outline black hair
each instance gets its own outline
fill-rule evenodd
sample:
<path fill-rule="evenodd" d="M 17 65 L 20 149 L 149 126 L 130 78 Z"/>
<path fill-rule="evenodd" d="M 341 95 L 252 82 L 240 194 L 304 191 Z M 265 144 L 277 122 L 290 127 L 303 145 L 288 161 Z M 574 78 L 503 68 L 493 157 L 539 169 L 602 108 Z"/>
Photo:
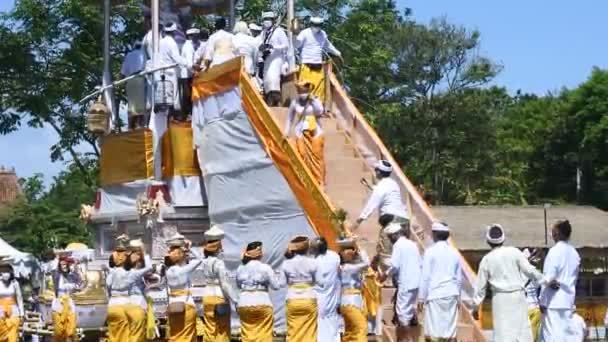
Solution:
<path fill-rule="evenodd" d="M 246 248 L 247 251 L 253 250 L 259 247 L 262 247 L 263 243 L 259 241 L 255 241 L 250 243 L 249 243 Z M 258 258 L 252 258 L 245 256 L 243 256 L 242 260 L 242 264 L 245 265 L 250 261 L 252 260 L 256 260 Z"/>
<path fill-rule="evenodd" d="M 448 240 L 450 236 L 450 232 L 444 231 L 433 231 L 433 235 L 436 241 L 446 241 Z"/>
<path fill-rule="evenodd" d="M 137 263 L 133 263 L 131 260 L 131 256 L 138 252 L 132 252 L 128 257 L 131 268 L 137 269 L 138 268 L 143 268 L 146 266 L 145 259 L 141 253 L 140 255 L 140 259 Z M 139 266 L 140 265 L 142 266 Z"/>
<path fill-rule="evenodd" d="M 224 17 L 220 17 L 216 19 L 214 27 L 215 27 L 215 30 L 224 30 L 226 27 L 227 23 L 225 18 Z"/>
<path fill-rule="evenodd" d="M 125 261 L 123 265 L 119 267 L 123 267 L 126 271 L 130 270 L 133 266 L 130 259 L 130 254 L 127 254 L 126 260 Z M 117 266 L 114 260 L 114 256 L 112 253 L 109 258 L 109 266 L 110 268 L 114 268 L 117 267 Z"/>
<path fill-rule="evenodd" d="M 558 220 L 555 224 L 555 226 L 559 232 L 560 238 L 563 240 L 569 240 L 572 232 L 572 227 L 569 221 L 570 220 L 565 219 L 563 220 Z"/>
<path fill-rule="evenodd" d="M 394 220 L 394 215 L 390 214 L 384 214 L 380 216 L 378 221 L 381 227 L 384 228 Z"/>
<path fill-rule="evenodd" d="M 317 253 L 321 255 L 323 255 L 327 253 L 328 248 L 328 244 L 325 238 L 323 237 L 319 237 L 317 241 Z"/>
<path fill-rule="evenodd" d="M 9 282 L 11 282 L 15 279 L 13 266 L 9 264 L 3 264 L 1 265 L 0 266 L 0 272 L 6 272 L 10 273 Z"/>
<path fill-rule="evenodd" d="M 169 256 L 165 256 L 164 259 L 163 263 L 167 269 L 168 268 L 169 268 L 175 264 L 171 261 L 171 260 Z"/>
<path fill-rule="evenodd" d="M 290 259 L 294 257 L 296 255 L 306 255 L 308 252 L 308 248 L 300 250 L 292 251 L 288 249 L 285 253 L 284 255 L 286 259 Z M 299 236 L 290 241 L 294 243 L 302 242 L 308 240 L 308 238 L 303 236 Z"/>

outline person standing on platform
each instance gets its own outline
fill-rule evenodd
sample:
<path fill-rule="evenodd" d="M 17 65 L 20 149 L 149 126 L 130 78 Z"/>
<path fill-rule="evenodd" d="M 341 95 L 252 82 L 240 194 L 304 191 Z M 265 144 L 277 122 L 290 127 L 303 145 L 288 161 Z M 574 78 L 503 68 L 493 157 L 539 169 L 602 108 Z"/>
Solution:
<path fill-rule="evenodd" d="M 485 298 L 489 286 L 492 294 L 492 319 L 494 326 L 494 342 L 509 342 L 516 341 L 529 342 L 533 341 L 528 314 L 528 305 L 526 299 L 524 286 L 529 278 L 539 282 L 544 282 L 542 274 L 531 265 L 523 253 L 516 248 L 503 246 L 506 238 L 503 228 L 496 223 L 487 228 L 486 239 L 492 250 L 482 258 L 479 268 L 477 282 L 475 286 L 473 318 L 478 319 L 478 310 Z"/>
<path fill-rule="evenodd" d="M 231 305 L 237 302 L 233 289 L 229 282 L 228 272 L 223 261 L 220 257 L 222 250 L 222 246 L 221 241 L 224 237 L 224 232 L 218 227 L 214 225 L 204 233 L 205 243 L 204 247 L 203 276 L 206 282 L 203 292 L 203 307 L 204 315 L 203 324 L 204 328 L 203 333 L 203 340 L 211 342 L 229 342 L 231 334 L 230 325 Z"/>
<path fill-rule="evenodd" d="M 270 106 L 279 106 L 281 99 L 281 80 L 282 68 L 286 59 L 286 55 L 289 45 L 289 43 L 286 32 L 275 22 L 276 16 L 274 12 L 263 12 L 263 31 L 261 35 L 261 44 L 259 48 L 258 67 L 262 66 L 263 89 L 266 103 Z"/>
<path fill-rule="evenodd" d="M 143 242 L 139 239 L 129 241 L 129 262 L 128 266 L 131 268 L 129 272 L 129 307 L 126 312 L 126 314 L 129 324 L 129 341 L 134 342 L 142 342 L 154 336 L 155 325 L 152 301 L 145 296 L 145 284 L 144 277 L 152 271 L 152 261 L 149 256 L 145 254 Z"/>
<path fill-rule="evenodd" d="M 357 248 L 354 239 L 342 239 L 337 242 L 341 249 L 340 253 L 341 263 L 340 269 L 341 291 L 340 312 L 344 320 L 344 334 L 342 338 L 342 342 L 363 342 L 367 341 L 368 326 L 367 314 L 364 299 L 362 293 L 363 282 L 364 276 L 370 265 L 370 261 L 366 252 Z"/>
<path fill-rule="evenodd" d="M 299 33 L 296 39 L 296 47 L 300 52 L 300 57 L 301 65 L 299 79 L 302 82 L 310 82 L 312 85 L 312 94 L 319 98 L 325 104 L 326 92 L 325 82 L 327 75 L 327 69 L 324 68 L 324 55 L 328 54 L 342 59 L 341 54 L 329 40 L 325 31 L 321 29 L 323 22 L 323 18 L 314 15 L 310 20 L 311 27 L 303 30 Z"/>
<path fill-rule="evenodd" d="M 170 82 L 172 87 L 164 94 L 168 99 L 172 101 L 173 106 L 173 110 L 178 111 L 182 110 L 177 91 L 178 83 L 178 75 L 180 71 L 180 67 L 188 67 L 188 63 L 181 55 L 177 44 L 174 37 L 177 30 L 177 26 L 173 21 L 164 26 L 164 36 L 159 43 L 159 60 L 161 66 L 166 66 L 174 64 L 179 64 L 175 67 L 166 69 L 157 73 L 157 81 L 164 76 L 166 80 Z"/>
<path fill-rule="evenodd" d="M 147 87 L 147 80 L 145 76 L 141 76 L 128 80 L 126 84 L 126 91 L 128 106 L 128 125 L 130 130 L 143 128 L 147 126 L 149 118 L 149 110 L 152 106 L 147 100 L 147 92 L 150 91 Z M 142 48 L 142 42 L 136 41 L 133 46 L 133 49 L 126 55 L 121 68 L 121 73 L 125 78 L 141 72 L 145 70 L 146 62 L 145 52 Z"/>
<path fill-rule="evenodd" d="M 536 280 L 529 278 L 525 286 L 526 298 L 528 305 L 528 315 L 531 327 L 534 342 L 540 342 L 540 331 L 541 315 L 538 296 L 539 295 L 540 285 Z M 523 254 L 534 267 L 538 267 L 540 259 L 538 255 L 538 250 L 532 250 L 532 252 L 527 248 L 523 250 Z"/>
<path fill-rule="evenodd" d="M 15 342 L 19 341 L 19 331 L 20 324 L 25 315 L 24 306 L 20 285 L 14 276 L 14 272 L 12 266 L 4 261 L 0 265 L 0 340 L 7 342 Z"/>
<path fill-rule="evenodd" d="M 540 301 L 541 312 L 543 312 L 543 316 L 541 325 L 543 341 L 565 341 L 567 337 L 567 332 L 570 320 L 572 316 L 572 309 L 575 304 L 576 287 L 580 264 L 580 257 L 577 251 L 569 242 L 572 230 L 569 220 L 559 220 L 552 227 L 552 236 L 556 244 L 550 249 L 545 259 L 543 270 L 545 277 L 548 281 L 552 282 L 553 286 L 543 286 L 541 290 Z"/>
<path fill-rule="evenodd" d="M 311 84 L 307 82 L 296 84 L 297 97 L 292 100 L 288 110 L 287 118 L 284 131 L 287 140 L 289 139 L 293 130 L 296 137 L 296 147 L 298 152 L 311 172 L 314 178 L 320 186 L 324 186 L 325 180 L 324 137 L 320 119 L 324 112 L 323 105 L 319 99 L 311 94 Z M 295 129 L 291 126 L 296 123 Z"/>
<path fill-rule="evenodd" d="M 242 21 L 240 21 L 235 24 L 234 31 L 234 37 L 233 42 L 237 55 L 244 57 L 244 70 L 251 76 L 255 75 L 255 63 L 257 60 L 257 54 L 259 47 L 259 43 L 257 39 L 251 36 L 246 23 Z"/>
<path fill-rule="evenodd" d="M 246 342 L 273 342 L 273 306 L 269 294 L 269 289 L 277 290 L 281 287 L 278 278 L 272 269 L 268 264 L 261 262 L 263 256 L 262 243 L 258 241 L 249 243 L 243 253 L 242 264 L 237 269 L 236 279 L 237 285 L 240 290 L 240 294 L 238 302 L 238 311 L 241 324 L 241 341 Z"/>
<path fill-rule="evenodd" d="M 227 23 L 225 17 L 219 17 L 215 23 L 215 32 L 210 36 L 205 48 L 204 62 L 203 63 L 205 69 L 221 64 L 235 57 L 236 56 L 233 42 L 234 36 L 233 34 L 227 31 Z"/>
<path fill-rule="evenodd" d="M 168 267 L 166 271 L 166 279 L 169 295 L 169 303 L 167 309 L 169 332 L 169 342 L 187 342 L 194 341 L 196 337 L 196 320 L 197 314 L 195 304 L 191 292 L 191 278 L 193 273 L 196 269 L 203 261 L 203 255 L 194 248 L 190 248 L 192 244 L 184 238 L 181 234 L 176 234 L 168 240 L 169 252 L 165 259 L 166 266 Z M 194 256 L 193 260 L 187 261 L 185 256 L 188 252 Z"/>
<path fill-rule="evenodd" d="M 421 275 L 421 257 L 417 245 L 409 239 L 410 235 L 409 226 L 403 225 L 392 221 L 385 229 L 389 239 L 393 244 L 393 248 L 389 263 L 389 269 L 382 275 L 380 280 L 383 281 L 389 276 L 393 277 L 393 283 L 396 284 L 396 293 L 394 322 L 397 327 L 397 341 L 416 341 L 418 322 L 416 310 L 417 308 L 416 302 L 418 297 Z"/>
<path fill-rule="evenodd" d="M 393 169 L 390 163 L 385 160 L 379 160 L 374 164 L 375 176 L 378 181 L 373 190 L 366 204 L 355 223 L 354 230 L 358 228 L 360 224 L 369 218 L 375 210 L 378 210 L 379 216 L 379 224 L 381 227 L 378 238 L 377 251 L 380 258 L 380 267 L 385 270 L 389 257 L 391 256 L 392 244 L 385 231 L 385 227 L 392 222 L 397 222 L 404 226 L 409 230 L 409 215 L 403 202 L 399 185 L 391 177 Z"/>
<path fill-rule="evenodd" d="M 195 52 L 201 47 L 200 34 L 200 29 L 193 27 L 186 31 L 187 40 L 182 47 L 181 54 L 186 63 L 186 66 L 181 68 L 180 72 L 179 87 L 179 91 L 181 102 L 182 113 L 184 119 L 192 113 L 192 102 L 191 98 L 193 75 L 193 68 Z"/>
<path fill-rule="evenodd" d="M 340 342 L 340 317 L 338 313 L 338 308 L 341 294 L 340 281 L 340 256 L 335 252 L 328 249 L 327 241 L 322 236 L 316 239 L 314 246 L 315 258 L 317 265 L 317 272 L 315 277 L 319 280 L 315 286 L 315 290 L 319 310 L 318 317 L 318 341 L 329 342 Z"/>
<path fill-rule="evenodd" d="M 455 249 L 449 244 L 450 228 L 443 222 L 433 222 L 432 229 L 434 244 L 426 250 L 423 257 L 422 278 L 419 295 L 420 304 L 424 306 L 424 329 L 426 338 L 432 341 L 456 341 L 457 325 L 459 314 L 459 309 L 463 270 L 459 256 Z"/>
<path fill-rule="evenodd" d="M 309 250 L 310 243 L 308 238 L 304 236 L 298 236 L 290 241 L 288 248 L 285 254 L 285 260 L 282 264 L 279 271 L 281 285 L 288 287 L 286 299 L 287 341 L 294 342 L 304 342 L 317 341 L 318 335 L 318 308 L 316 296 L 314 289 L 318 282 L 316 278 L 317 270 L 317 262 L 312 258 L 307 255 Z"/>

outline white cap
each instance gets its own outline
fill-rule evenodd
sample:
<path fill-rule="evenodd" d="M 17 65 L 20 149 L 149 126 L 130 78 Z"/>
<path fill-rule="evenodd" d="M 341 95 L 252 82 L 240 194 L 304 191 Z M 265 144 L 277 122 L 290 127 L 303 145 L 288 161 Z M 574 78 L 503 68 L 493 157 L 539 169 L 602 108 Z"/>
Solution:
<path fill-rule="evenodd" d="M 177 26 L 174 22 L 170 22 L 164 26 L 164 32 L 173 32 L 177 30 Z"/>
<path fill-rule="evenodd" d="M 379 160 L 374 164 L 374 168 L 381 171 L 390 173 L 391 171 L 392 173 L 392 167 L 390 163 L 388 161 L 384 160 Z"/>
<path fill-rule="evenodd" d="M 274 19 L 276 18 L 276 14 L 275 13 L 271 11 L 266 11 L 268 12 L 263 12 L 262 17 L 263 19 L 270 18 L 270 19 Z"/>
<path fill-rule="evenodd" d="M 220 240 L 224 238 L 225 232 L 221 229 L 220 229 L 218 225 L 213 225 L 209 230 L 205 231 L 204 236 L 205 240 L 208 241 L 216 240 Z"/>
<path fill-rule="evenodd" d="M 391 222 L 391 223 L 387 225 L 384 229 L 386 234 L 394 234 L 399 232 L 402 231 L 402 225 L 396 222 Z"/>
<path fill-rule="evenodd" d="M 432 225 L 432 231 L 443 232 L 448 232 L 450 231 L 449 227 L 445 224 L 441 222 L 437 221 L 434 221 Z"/>
<path fill-rule="evenodd" d="M 188 35 L 196 34 L 200 34 L 200 29 L 196 28 L 191 28 L 187 30 L 186 33 Z"/>
<path fill-rule="evenodd" d="M 506 239 L 504 230 L 500 224 L 493 224 L 487 227 L 487 229 L 486 238 L 488 243 L 494 244 L 496 245 L 504 243 L 505 239 Z M 501 234 L 499 237 L 493 238 L 490 236 L 490 232 L 492 228 L 497 228 L 500 230 Z"/>
<path fill-rule="evenodd" d="M 318 16 L 314 16 L 310 18 L 310 22 L 313 24 L 321 25 L 324 21 L 324 19 Z"/>
<path fill-rule="evenodd" d="M 248 28 L 253 31 L 262 31 L 262 27 L 254 23 L 252 23 L 248 25 Z"/>

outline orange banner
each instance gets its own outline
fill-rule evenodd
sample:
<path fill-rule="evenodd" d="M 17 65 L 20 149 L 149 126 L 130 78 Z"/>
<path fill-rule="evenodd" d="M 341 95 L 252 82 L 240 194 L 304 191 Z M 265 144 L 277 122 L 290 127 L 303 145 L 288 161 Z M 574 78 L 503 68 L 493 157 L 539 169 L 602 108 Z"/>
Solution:
<path fill-rule="evenodd" d="M 224 92 L 239 85 L 242 66 L 242 58 L 238 57 L 217 66 L 215 66 L 206 71 L 198 73 L 193 82 L 192 93 L 192 101 L 194 102 L 222 92 Z"/>
<path fill-rule="evenodd" d="M 106 135 L 101 138 L 100 175 L 101 186 L 105 186 L 124 183 L 153 177 L 153 161 L 152 132 L 147 129 L 143 129 L 133 131 L 115 134 Z"/>
<path fill-rule="evenodd" d="M 201 174 L 195 150 L 193 148 L 193 139 L 191 123 L 187 122 L 183 123 L 171 122 L 162 139 L 162 154 L 163 158 L 162 165 L 162 173 L 163 177 L 183 176 L 200 176 Z"/>

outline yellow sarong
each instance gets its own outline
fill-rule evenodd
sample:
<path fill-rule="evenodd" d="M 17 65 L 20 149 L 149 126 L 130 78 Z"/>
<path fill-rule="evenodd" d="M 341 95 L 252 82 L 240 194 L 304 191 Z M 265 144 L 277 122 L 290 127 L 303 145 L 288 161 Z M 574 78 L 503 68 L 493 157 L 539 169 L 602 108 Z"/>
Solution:
<path fill-rule="evenodd" d="M 316 341 L 317 337 L 318 323 L 317 324 L 318 312 L 316 299 L 288 299 L 286 307 L 287 331 L 287 342 L 303 342 Z"/>
<path fill-rule="evenodd" d="M 156 338 L 156 325 L 154 313 L 153 299 L 150 297 L 146 296 L 147 307 L 146 316 L 146 337 L 149 341 Z"/>
<path fill-rule="evenodd" d="M 131 309 L 131 305 L 110 305 L 107 309 L 108 342 L 119 342 L 130 341 L 129 325 L 129 321 L 127 317 L 127 311 Z"/>
<path fill-rule="evenodd" d="M 240 332 L 241 341 L 246 342 L 273 342 L 273 306 L 246 306 L 244 307 L 239 307 L 238 310 L 241 326 Z"/>
<path fill-rule="evenodd" d="M 300 82 L 304 81 L 309 82 L 312 86 L 312 90 L 311 94 L 319 98 L 324 105 L 325 103 L 326 94 L 325 77 L 325 71 L 326 66 L 324 65 L 318 70 L 313 70 L 307 64 L 302 64 L 300 71 L 299 80 Z"/>
<path fill-rule="evenodd" d="M 368 331 L 366 315 L 364 311 L 353 305 L 340 305 L 340 311 L 343 317 L 345 326 L 344 329 L 344 334 L 341 342 L 363 342 L 367 341 L 367 331 Z"/>
<path fill-rule="evenodd" d="M 5 342 L 18 342 L 20 320 L 18 316 L 12 316 L 12 306 L 16 304 L 13 298 L 2 298 L 0 301 L 0 305 L 1 306 L 5 316 L 0 318 L 0 341 Z"/>
<path fill-rule="evenodd" d="M 296 140 L 296 146 L 298 152 L 310 170 L 313 176 L 319 185 L 323 185 L 325 178 L 324 148 L 324 135 L 314 136 L 315 131 L 306 130 L 302 132 L 302 136 Z"/>
<path fill-rule="evenodd" d="M 130 342 L 141 342 L 146 341 L 147 337 L 146 331 L 147 323 L 147 317 L 146 312 L 141 306 L 137 305 L 127 305 L 125 311 L 128 322 L 129 339 L 127 340 Z"/>
<path fill-rule="evenodd" d="M 381 285 L 378 280 L 376 272 L 370 267 L 364 276 L 364 282 L 362 290 L 362 294 L 367 312 L 372 318 L 376 317 L 381 304 Z"/>
<path fill-rule="evenodd" d="M 196 340 L 196 329 L 195 324 L 197 315 L 196 314 L 196 309 L 193 305 L 185 304 L 185 312 L 169 314 L 169 337 L 168 341 L 173 342 L 191 342 Z"/>
<path fill-rule="evenodd" d="M 59 297 L 59 299 L 62 306 L 62 312 L 52 312 L 53 330 L 53 342 L 67 342 L 70 337 L 76 338 L 76 316 L 71 307 L 70 302 L 70 297 L 67 295 L 63 295 Z"/>
<path fill-rule="evenodd" d="M 225 299 L 223 297 L 215 296 L 207 296 L 203 298 L 203 304 L 204 318 L 203 323 L 204 329 L 203 340 L 211 342 L 230 342 L 230 316 L 229 314 L 222 317 L 216 317 L 215 312 L 215 305 L 225 303 Z"/>
<path fill-rule="evenodd" d="M 539 308 L 535 308 L 535 309 L 528 310 L 528 315 L 532 332 L 534 342 L 536 342 L 540 341 L 540 334 L 539 334 L 541 319 L 542 317 L 541 312 Z"/>

